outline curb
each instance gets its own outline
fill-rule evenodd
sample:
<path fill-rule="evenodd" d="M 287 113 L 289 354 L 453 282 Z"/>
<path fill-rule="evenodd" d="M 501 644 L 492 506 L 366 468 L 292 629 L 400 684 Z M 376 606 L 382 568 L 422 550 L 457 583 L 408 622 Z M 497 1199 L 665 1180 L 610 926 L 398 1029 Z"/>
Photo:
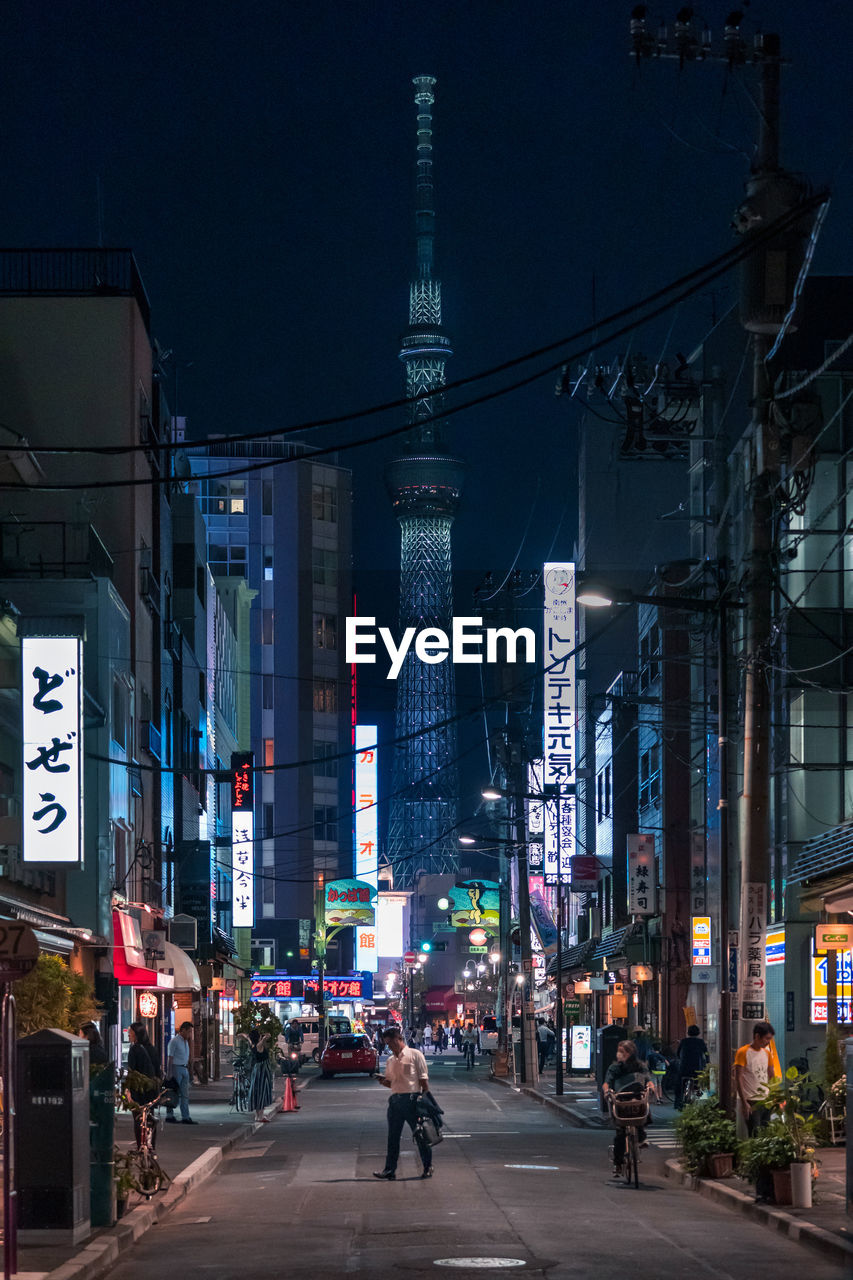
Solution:
<path fill-rule="evenodd" d="M 575 1127 L 598 1130 L 607 1127 L 584 1112 L 566 1103 L 561 1103 L 555 1098 L 543 1095 L 531 1087 L 523 1085 L 517 1087 L 510 1079 L 496 1076 L 490 1078 L 490 1083 L 497 1083 L 504 1087 L 511 1089 L 529 1098 L 546 1107 L 564 1118 Z"/>
<path fill-rule="evenodd" d="M 740 1212 L 759 1221 L 785 1235 L 790 1239 L 809 1246 L 835 1258 L 839 1262 L 853 1263 L 853 1242 L 849 1243 L 834 1233 L 783 1210 L 756 1203 L 752 1196 L 717 1180 L 698 1178 L 684 1170 L 677 1160 L 666 1160 L 666 1175 L 701 1195 L 736 1212 Z"/>
<path fill-rule="evenodd" d="M 253 1123 L 244 1130 L 236 1132 L 216 1146 L 211 1146 L 175 1177 L 168 1188 L 157 1200 L 138 1205 L 101 1236 L 84 1247 L 72 1258 L 46 1274 L 45 1280 L 100 1280 L 144 1234 L 163 1219 L 193 1190 L 208 1180 L 217 1170 L 227 1155 L 249 1137 L 261 1132 L 260 1123 Z M 281 1111 L 281 1101 L 277 1100 L 265 1110 L 269 1118 Z M 300 1092 L 310 1084 L 310 1079 L 296 1090 Z"/>

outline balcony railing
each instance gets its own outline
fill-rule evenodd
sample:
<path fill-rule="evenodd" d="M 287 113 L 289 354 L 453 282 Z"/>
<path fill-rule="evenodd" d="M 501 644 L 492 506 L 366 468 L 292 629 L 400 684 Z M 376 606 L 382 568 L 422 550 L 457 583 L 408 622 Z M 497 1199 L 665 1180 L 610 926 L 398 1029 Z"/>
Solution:
<path fill-rule="evenodd" d="M 53 249 L 0 249 L 0 294 L 26 296 L 44 295 L 57 296 L 129 296 L 135 298 L 147 331 L 150 327 L 150 304 L 133 255 L 129 249 Z"/>
<path fill-rule="evenodd" d="M 0 576 L 19 578 L 66 578 L 113 577 L 114 563 L 93 526 L 84 522 L 28 521 L 0 523 Z"/>

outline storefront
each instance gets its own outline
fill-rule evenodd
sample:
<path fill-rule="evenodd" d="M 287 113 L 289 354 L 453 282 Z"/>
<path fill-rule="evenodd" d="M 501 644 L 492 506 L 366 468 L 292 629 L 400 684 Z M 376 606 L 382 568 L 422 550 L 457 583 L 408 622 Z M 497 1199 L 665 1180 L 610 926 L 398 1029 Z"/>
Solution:
<path fill-rule="evenodd" d="M 283 1023 L 293 1016 L 309 1016 L 315 1012 L 319 994 L 319 975 L 292 975 L 278 973 L 273 975 L 253 974 L 251 982 L 251 999 L 269 1004 L 277 1017 Z M 353 1023 L 364 1018 L 366 1001 L 369 1006 L 373 999 L 373 976 L 370 972 L 342 977 L 325 976 L 323 986 L 325 1013 L 348 1017 Z"/>
<path fill-rule="evenodd" d="M 176 1028 L 184 1021 L 193 1021 L 193 996 L 202 989 L 198 972 L 189 955 L 167 940 L 164 932 L 151 930 L 145 939 L 151 946 L 143 945 L 141 921 L 125 911 L 113 909 L 114 942 L 113 971 L 119 990 L 119 1024 L 111 1030 L 116 1040 L 110 1047 L 111 1056 L 118 1062 L 126 1064 L 129 1043 L 128 1030 L 132 1021 L 142 1021 L 165 1066 L 165 1049 Z"/>

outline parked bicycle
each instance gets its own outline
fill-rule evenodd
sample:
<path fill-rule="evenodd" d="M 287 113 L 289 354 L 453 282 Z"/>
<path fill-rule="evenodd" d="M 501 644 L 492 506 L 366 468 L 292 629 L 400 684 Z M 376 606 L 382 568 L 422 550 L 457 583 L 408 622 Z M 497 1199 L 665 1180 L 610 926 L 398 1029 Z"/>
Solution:
<path fill-rule="evenodd" d="M 247 1054 L 233 1058 L 233 1082 L 230 1106 L 232 1110 L 243 1112 L 249 1110 L 249 1095 L 251 1071 L 251 1062 Z"/>
<path fill-rule="evenodd" d="M 154 1112 L 154 1108 L 167 1102 L 173 1095 L 164 1090 L 152 1101 L 139 1107 L 137 1111 L 139 1144 L 123 1154 L 123 1161 L 131 1187 L 148 1200 L 159 1192 L 171 1180 L 159 1164 L 154 1147 L 157 1122 Z"/>

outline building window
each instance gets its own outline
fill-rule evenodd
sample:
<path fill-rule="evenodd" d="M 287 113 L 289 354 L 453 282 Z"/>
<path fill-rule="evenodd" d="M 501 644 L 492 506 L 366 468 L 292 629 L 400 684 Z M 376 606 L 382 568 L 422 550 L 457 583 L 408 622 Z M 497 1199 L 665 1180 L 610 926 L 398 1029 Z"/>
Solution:
<path fill-rule="evenodd" d="M 274 641 L 274 609 L 262 609 L 262 644 L 267 645 L 272 645 Z"/>
<path fill-rule="evenodd" d="M 246 480 L 232 480 L 229 484 L 229 514 L 238 514 L 242 515 L 246 513 Z"/>
<path fill-rule="evenodd" d="M 262 827 L 264 839 L 270 839 L 274 838 L 274 803 L 264 802 L 262 812 L 263 823 Z"/>
<path fill-rule="evenodd" d="M 313 769 L 314 776 L 332 777 L 336 778 L 338 773 L 337 744 L 333 742 L 315 741 L 313 745 L 314 764 Z"/>
<path fill-rule="evenodd" d="M 264 479 L 262 483 L 262 514 L 265 516 L 273 516 L 273 480 Z"/>
<path fill-rule="evenodd" d="M 337 807 L 326 805 L 314 805 L 314 841 L 337 842 Z"/>
<path fill-rule="evenodd" d="M 273 581 L 273 545 L 264 545 L 263 552 L 263 575 L 265 581 Z"/>
<path fill-rule="evenodd" d="M 609 762 L 605 767 L 604 772 L 604 794 L 605 816 L 608 818 L 612 816 L 612 767 Z"/>
<path fill-rule="evenodd" d="M 655 746 L 642 753 L 640 759 L 640 774 L 639 807 L 644 808 L 659 801 L 660 795 L 660 746 Z"/>
<path fill-rule="evenodd" d="M 313 684 L 313 710 L 317 712 L 336 713 L 338 709 L 337 692 L 337 685 L 333 679 L 323 678 L 315 678 Z"/>
<path fill-rule="evenodd" d="M 639 681 L 641 690 L 644 690 L 658 678 L 659 672 L 659 661 L 661 650 L 660 628 L 654 626 L 640 638 L 640 676 Z"/>
<path fill-rule="evenodd" d="M 275 940 L 259 940 L 251 943 L 251 957 L 253 967 L 259 969 L 271 969 L 275 967 Z"/>
<path fill-rule="evenodd" d="M 329 588 L 336 588 L 337 582 L 338 555 L 336 550 L 318 547 L 314 547 L 312 552 L 313 582 L 315 586 L 325 586 Z"/>
<path fill-rule="evenodd" d="M 274 705 L 274 676 L 271 674 L 264 674 L 262 682 L 262 701 L 263 709 L 273 709 Z"/>
<path fill-rule="evenodd" d="M 275 899 L 275 881 L 273 873 L 273 869 L 268 867 L 263 874 L 263 882 L 262 899 L 263 903 L 274 903 Z"/>
<path fill-rule="evenodd" d="M 331 522 L 337 522 L 338 517 L 337 506 L 337 490 L 332 486 L 321 484 L 315 482 L 312 487 L 312 515 L 313 519 Z"/>
<path fill-rule="evenodd" d="M 271 768 L 275 762 L 274 757 L 274 738 L 263 738 L 263 745 L 264 764 L 266 772 L 272 772 Z"/>
<path fill-rule="evenodd" d="M 122 749 L 127 749 L 128 711 L 128 689 L 122 680 L 117 678 L 113 680 L 112 699 L 112 716 L 111 733 L 113 741 Z"/>
<path fill-rule="evenodd" d="M 313 616 L 314 638 L 314 647 L 334 651 L 337 647 L 337 619 L 336 615 L 316 613 Z"/>

